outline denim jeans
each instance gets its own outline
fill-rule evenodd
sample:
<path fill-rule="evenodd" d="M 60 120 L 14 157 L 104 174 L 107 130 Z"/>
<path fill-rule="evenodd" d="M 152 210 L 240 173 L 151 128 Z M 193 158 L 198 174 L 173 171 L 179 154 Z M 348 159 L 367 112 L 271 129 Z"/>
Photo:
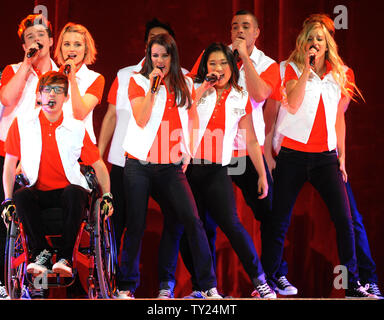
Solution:
<path fill-rule="evenodd" d="M 363 222 L 363 216 L 359 213 L 349 180 L 346 184 L 346 188 L 348 196 L 351 212 L 352 217 L 355 236 L 355 240 L 357 261 L 360 279 L 363 284 L 368 283 L 378 283 L 378 278 L 376 272 L 376 265 L 371 255 L 371 253 L 367 235 Z"/>
<path fill-rule="evenodd" d="M 129 290 L 134 291 L 138 287 L 140 278 L 139 261 L 142 237 L 144 233 L 149 194 L 154 190 L 161 202 L 170 208 L 163 213 L 174 214 L 172 218 L 182 223 L 188 238 L 188 242 L 192 250 L 193 263 L 196 267 L 197 280 L 203 291 L 217 286 L 210 252 L 206 236 L 201 222 L 198 216 L 196 205 L 189 185 L 180 165 L 172 164 L 144 164 L 137 160 L 127 158 L 124 170 L 124 186 L 126 198 L 126 208 L 127 222 L 121 255 L 121 261 L 118 276 L 118 286 L 120 290 Z"/>
<path fill-rule="evenodd" d="M 355 246 L 355 240 L 348 198 L 335 151 L 312 153 L 302 152 L 282 147 L 277 157 L 275 173 L 273 206 L 272 213 L 266 224 L 266 236 L 264 240 L 262 256 L 262 263 L 268 278 L 272 285 L 276 280 L 276 276 L 282 257 L 285 237 L 289 226 L 293 207 L 300 190 L 306 181 L 310 182 L 320 194 L 327 206 L 336 229 L 337 244 L 340 263 L 347 268 L 349 284 L 358 281 L 358 276 Z"/>

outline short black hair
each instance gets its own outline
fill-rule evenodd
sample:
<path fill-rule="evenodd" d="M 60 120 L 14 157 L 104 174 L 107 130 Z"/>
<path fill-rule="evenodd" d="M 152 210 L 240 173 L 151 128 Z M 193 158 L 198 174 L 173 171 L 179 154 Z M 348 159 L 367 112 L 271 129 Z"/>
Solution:
<path fill-rule="evenodd" d="M 156 27 L 159 27 L 164 29 L 174 38 L 175 38 L 175 34 L 172 28 L 169 23 L 162 22 L 157 19 L 158 18 L 153 18 L 153 19 L 149 21 L 146 23 L 145 32 L 144 42 L 147 43 L 150 30 Z"/>
<path fill-rule="evenodd" d="M 18 29 L 18 35 L 23 43 L 25 43 L 24 34 L 25 30 L 28 28 L 37 24 L 41 24 L 42 25 L 46 28 L 49 38 L 52 38 L 52 26 L 51 24 L 44 15 L 40 14 L 33 14 L 29 15 L 20 22 Z"/>
<path fill-rule="evenodd" d="M 248 15 L 252 16 L 255 22 L 257 27 L 259 26 L 258 20 L 253 12 L 252 12 L 248 10 L 242 9 L 243 10 L 238 10 L 235 14 L 234 16 L 243 15 Z"/>

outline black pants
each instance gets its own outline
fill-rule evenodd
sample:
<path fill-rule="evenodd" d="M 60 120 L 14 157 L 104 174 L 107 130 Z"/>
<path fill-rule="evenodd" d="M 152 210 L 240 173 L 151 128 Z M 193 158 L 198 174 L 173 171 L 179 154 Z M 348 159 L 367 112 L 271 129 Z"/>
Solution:
<path fill-rule="evenodd" d="M 163 213 L 171 213 L 176 214 L 173 218 L 183 224 L 189 243 L 192 247 L 192 254 L 198 281 L 202 290 L 207 290 L 217 285 L 213 267 L 212 260 L 205 233 L 198 215 L 194 199 L 186 178 L 180 165 L 170 164 L 143 164 L 137 160 L 127 158 L 124 170 L 124 183 L 126 198 L 127 229 L 123 241 L 120 266 L 118 276 L 118 285 L 120 290 L 128 290 L 135 291 L 139 284 L 140 275 L 139 268 L 139 262 L 141 243 L 145 228 L 148 199 L 151 194 L 155 193 L 161 207 L 170 208 Z"/>
<path fill-rule="evenodd" d="M 257 253 L 252 239 L 241 223 L 238 217 L 231 178 L 227 175 L 227 167 L 224 167 L 220 164 L 192 164 L 188 167 L 187 176 L 200 213 L 207 218 L 206 212 L 209 212 L 209 217 L 219 226 L 230 242 L 232 247 L 238 256 L 253 285 L 257 285 L 265 280 L 264 272 Z M 193 264 L 189 257 L 189 251 L 191 248 L 182 237 L 180 245 L 180 250 L 185 264 L 193 276 L 194 268 Z M 194 289 L 199 290 L 199 288 L 194 285 Z M 215 250 L 214 244 L 211 250 Z M 212 235 L 207 236 L 212 239 Z"/>
<path fill-rule="evenodd" d="M 310 182 L 318 191 L 328 208 L 336 230 L 338 250 L 340 263 L 348 269 L 348 279 L 350 283 L 355 283 L 358 279 L 354 233 L 348 198 L 335 151 L 316 153 L 301 152 L 282 147 L 277 158 L 274 181 L 273 211 L 265 226 L 265 236 L 263 240 L 262 263 L 269 280 L 273 282 L 276 280 L 276 273 L 279 267 L 282 255 L 285 237 L 290 221 L 292 210 L 299 192 L 306 181 Z"/>
<path fill-rule="evenodd" d="M 42 211 L 49 208 L 63 208 L 63 223 L 62 246 L 58 252 L 58 259 L 63 258 L 71 261 L 73 252 L 73 249 L 81 222 L 84 216 L 85 210 L 88 203 L 88 192 L 82 187 L 75 185 L 69 185 L 63 189 L 57 189 L 49 191 L 40 191 L 33 187 L 27 188 L 22 188 L 14 193 L 14 199 L 17 210 L 17 213 L 23 224 L 28 240 L 28 244 L 34 258 L 37 255 L 44 249 L 50 249 L 46 240 L 41 215 Z"/>

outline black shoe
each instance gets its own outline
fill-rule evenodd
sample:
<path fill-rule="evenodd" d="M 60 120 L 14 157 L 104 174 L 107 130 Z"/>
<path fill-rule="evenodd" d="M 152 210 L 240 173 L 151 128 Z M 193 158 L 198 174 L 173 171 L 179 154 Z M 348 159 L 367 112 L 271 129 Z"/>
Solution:
<path fill-rule="evenodd" d="M 374 299 L 378 299 L 378 297 L 376 295 L 368 293 L 366 288 L 362 286 L 361 286 L 360 282 L 356 282 L 358 283 L 354 285 L 349 285 L 348 289 L 345 290 L 345 297 L 348 298 L 363 298 Z"/>
<path fill-rule="evenodd" d="M 297 288 L 292 285 L 287 279 L 285 276 L 282 276 L 277 279 L 277 281 L 275 291 L 280 294 L 283 295 L 296 295 L 298 292 Z"/>

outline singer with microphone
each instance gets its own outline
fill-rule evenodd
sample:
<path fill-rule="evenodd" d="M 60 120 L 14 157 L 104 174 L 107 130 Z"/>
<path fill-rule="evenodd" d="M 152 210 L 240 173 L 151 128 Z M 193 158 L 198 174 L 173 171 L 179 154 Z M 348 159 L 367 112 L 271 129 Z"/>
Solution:
<path fill-rule="evenodd" d="M 97 52 L 93 38 L 87 28 L 82 25 L 69 22 L 63 28 L 60 33 L 56 47 L 54 56 L 62 72 L 67 75 L 70 83 L 70 94 L 71 98 L 64 106 L 64 113 L 77 119 L 83 121 L 91 138 L 92 142 L 96 144 L 96 138 L 93 126 L 93 110 L 101 101 L 104 89 L 105 79 L 101 74 L 91 70 L 87 67 L 95 62 Z"/>
<path fill-rule="evenodd" d="M 239 73 L 234 55 L 229 47 L 221 43 L 213 43 L 204 50 L 195 80 L 195 89 L 202 97 L 198 103 L 197 109 L 199 116 L 199 130 L 196 140 L 196 146 L 192 161 L 186 172 L 187 177 L 199 209 L 199 214 L 205 221 L 207 215 L 218 225 L 228 239 L 233 249 L 239 258 L 255 290 L 253 296 L 261 298 L 276 298 L 276 294 L 267 284 L 265 275 L 251 237 L 239 220 L 235 202 L 235 198 L 231 178 L 228 174 L 228 166 L 232 160 L 233 146 L 238 130 L 241 130 L 246 139 L 246 143 L 252 163 L 259 175 L 258 179 L 254 182 L 258 190 L 260 200 L 268 195 L 268 184 L 261 150 L 254 131 L 252 121 L 252 106 L 247 92 L 238 85 Z M 194 268 L 189 258 L 191 247 L 183 237 L 179 247 L 184 263 L 192 275 L 193 290 L 198 291 L 202 290 L 196 284 L 194 276 Z M 214 246 L 211 250 L 215 250 Z"/>
<path fill-rule="evenodd" d="M 0 121 L 0 158 L 4 159 L 4 143 L 10 126 L 15 117 L 19 114 L 27 114 L 33 111 L 36 94 L 36 88 L 38 81 L 38 77 L 48 71 L 57 69 L 56 65 L 50 57 L 50 48 L 53 44 L 52 29 L 51 23 L 42 15 L 35 14 L 29 15 L 20 22 L 18 29 L 18 33 L 24 53 L 24 59 L 19 63 L 6 65 L 1 78 L 0 87 L 0 101 L 4 108 Z M 2 265 L 4 260 L 4 250 L 0 251 L 0 265 Z M 1 232 L 0 237 L 0 241 L 5 241 L 5 234 Z M 0 272 L 0 287 L 3 280 L 4 272 Z M 0 175 L 3 171 L 3 161 L 0 160 Z M 0 195 L 3 195 L 3 190 L 2 183 L 0 183 Z"/>
<path fill-rule="evenodd" d="M 340 262 L 348 271 L 348 287 L 345 291 L 346 297 L 361 298 L 375 298 L 360 285 L 356 258 L 354 230 L 345 184 L 348 178 L 345 165 L 345 125 L 344 112 L 345 102 L 354 97 L 353 86 L 346 73 L 347 69 L 338 53 L 336 42 L 324 24 L 315 19 L 305 22 L 301 31 L 296 40 L 296 47 L 287 60 L 286 65 L 284 83 L 287 101 L 283 106 L 288 111 L 277 127 L 277 131 L 284 136 L 276 162 L 274 182 L 273 211 L 265 227 L 264 245 L 267 250 L 263 251 L 263 266 L 270 281 L 276 282 L 277 270 L 282 257 L 285 237 L 289 226 L 292 210 L 297 197 L 305 182 L 309 182 L 319 193 L 327 206 L 337 234 L 336 238 Z"/>
<path fill-rule="evenodd" d="M 120 296 L 132 299 L 140 281 L 139 262 L 141 241 L 144 234 L 149 195 L 153 192 L 157 194 L 156 199 L 161 207 L 172 208 L 176 219 L 183 224 L 191 247 L 198 283 L 207 295 L 220 299 L 220 295 L 215 295 L 217 283 L 209 247 L 190 188 L 182 169 L 182 152 L 189 153 L 194 142 L 192 130 L 197 129 L 198 123 L 195 100 L 199 99 L 194 90 L 192 80 L 184 76 L 180 66 L 177 45 L 170 35 L 164 33 L 153 36 L 147 45 L 145 59 L 141 71 L 130 78 L 128 94 L 132 109 L 132 117 L 129 121 L 123 145 L 126 155 L 124 174 L 124 188 L 126 203 L 126 231 L 123 241 L 120 266 L 117 279 Z M 170 214 L 168 210 L 163 215 Z"/>

